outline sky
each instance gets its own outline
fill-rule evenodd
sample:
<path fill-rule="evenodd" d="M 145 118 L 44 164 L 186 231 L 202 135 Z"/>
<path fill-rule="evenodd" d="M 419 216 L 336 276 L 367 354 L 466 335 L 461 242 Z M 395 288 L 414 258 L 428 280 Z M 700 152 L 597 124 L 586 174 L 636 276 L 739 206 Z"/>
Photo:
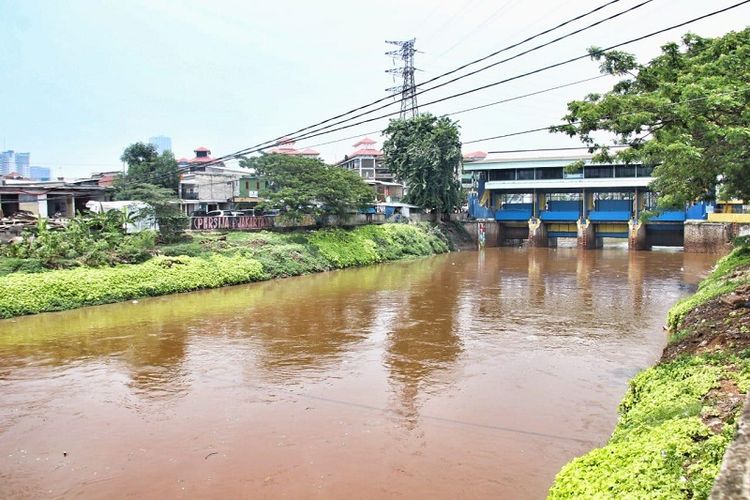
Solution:
<path fill-rule="evenodd" d="M 0 0 L 0 147 L 31 153 L 31 164 L 52 167 L 54 176 L 83 177 L 94 171 L 121 169 L 120 156 L 126 145 L 158 135 L 170 136 L 176 157 L 193 157 L 192 149 L 205 145 L 217 156 L 271 140 L 388 95 L 384 89 L 397 84 L 385 70 L 397 64 L 383 53 L 391 48 L 384 41 L 416 38 L 417 83 L 422 82 L 604 4 L 606 0 L 423 0 L 319 1 L 79 0 Z M 420 104 L 534 70 L 584 53 L 588 47 L 612 45 L 733 4 L 739 0 L 654 0 L 630 13 L 552 45 L 417 97 Z M 568 101 L 609 89 L 615 80 L 601 79 L 455 116 L 464 142 L 559 123 Z M 597 63 L 584 60 L 420 109 L 440 115 L 598 75 Z M 645 62 L 659 54 L 659 47 L 689 31 L 708 37 L 746 28 L 750 19 L 750 3 L 729 12 L 622 48 Z M 388 124 L 385 119 L 297 143 L 298 147 L 314 147 L 331 163 L 354 150 L 355 139 L 341 139 L 380 130 Z M 563 135 L 543 132 L 464 145 L 464 151 L 562 147 L 581 145 Z M 644 0 L 621 0 L 602 11 L 505 54 L 510 55 L 636 5 Z M 372 116 L 399 109 L 396 103 Z M 381 142 L 378 132 L 367 134 Z"/>

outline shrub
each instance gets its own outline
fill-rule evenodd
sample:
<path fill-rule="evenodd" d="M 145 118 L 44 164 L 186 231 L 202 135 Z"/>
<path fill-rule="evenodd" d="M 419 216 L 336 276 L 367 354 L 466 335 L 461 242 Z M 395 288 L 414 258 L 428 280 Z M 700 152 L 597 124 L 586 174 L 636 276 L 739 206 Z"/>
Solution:
<path fill-rule="evenodd" d="M 7 257 L 9 258 L 0 258 L 0 276 L 2 276 L 16 272 L 25 273 L 36 273 L 46 271 L 41 261 L 37 259 L 29 259 L 13 258 Z"/>
<path fill-rule="evenodd" d="M 159 295 L 266 279 L 290 276 L 360 265 L 364 265 L 411 256 L 420 256 L 447 251 L 447 247 L 433 227 L 389 224 L 381 226 L 365 226 L 353 230 L 333 229 L 282 234 L 266 232 L 252 233 L 231 233 L 225 237 L 201 236 L 198 241 L 161 247 L 162 257 L 156 257 L 141 264 L 50 271 L 36 276 L 12 272 L 0 280 L 0 316 L 5 318 L 18 315 L 60 310 L 154 295 Z M 134 262 L 148 257 L 156 235 L 146 232 L 124 237 L 118 245 L 117 258 Z M 53 265 L 70 267 L 82 261 L 97 265 L 108 264 L 113 257 L 106 241 L 95 241 L 75 261 L 57 257 Z M 57 249 L 52 255 L 68 254 Z"/>
<path fill-rule="evenodd" d="M 71 267 L 81 265 L 96 267 L 121 263 L 138 263 L 148 259 L 156 241 L 156 233 L 149 231 L 133 234 L 125 234 L 123 228 L 126 219 L 123 213 L 115 211 L 74 217 L 63 230 L 49 230 L 46 219 L 41 219 L 33 230 L 25 231 L 20 242 L 0 246 L 0 255 L 13 258 L 34 259 L 47 268 Z"/>
<path fill-rule="evenodd" d="M 190 243 L 184 243 L 161 246 L 159 249 L 160 253 L 167 256 L 185 256 L 196 257 L 205 253 L 205 252 L 199 243 L 192 242 Z"/>
<path fill-rule="evenodd" d="M 261 263 L 264 273 L 268 279 L 273 278 L 292 276 L 324 271 L 331 269 L 331 265 L 325 258 L 310 251 L 309 247 L 298 244 L 287 244 L 285 245 L 276 245 L 266 248 L 254 252 L 253 257 Z"/>
<path fill-rule="evenodd" d="M 648 369 L 634 378 L 620 407 L 620 419 L 608 444 L 570 462 L 558 473 L 548 498 L 707 498 L 718 473 L 724 452 L 733 435 L 736 421 L 732 418 L 725 424 L 722 432 L 715 434 L 701 421 L 700 414 L 711 412 L 712 401 L 706 395 L 724 379 L 733 379 L 744 392 L 750 385 L 750 361 L 738 357 L 706 355 L 682 358 Z"/>
<path fill-rule="evenodd" d="M 263 278 L 262 265 L 255 260 L 241 256 L 232 257 L 216 255 L 205 258 L 179 257 L 156 257 L 145 263 L 133 265 L 122 265 L 110 268 L 81 268 L 53 271 L 37 274 L 25 274 L 17 273 L 0 278 L 0 317 L 5 318 L 48 311 L 55 311 L 132 299 L 256 281 Z"/>
<path fill-rule="evenodd" d="M 678 329 L 680 324 L 690 311 L 703 304 L 715 298 L 732 291 L 740 285 L 747 283 L 748 275 L 741 274 L 734 278 L 727 278 L 731 273 L 738 269 L 750 266 L 750 246 L 738 246 L 731 253 L 719 260 L 712 274 L 701 282 L 695 294 L 679 301 L 668 313 L 668 327 L 675 333 Z"/>

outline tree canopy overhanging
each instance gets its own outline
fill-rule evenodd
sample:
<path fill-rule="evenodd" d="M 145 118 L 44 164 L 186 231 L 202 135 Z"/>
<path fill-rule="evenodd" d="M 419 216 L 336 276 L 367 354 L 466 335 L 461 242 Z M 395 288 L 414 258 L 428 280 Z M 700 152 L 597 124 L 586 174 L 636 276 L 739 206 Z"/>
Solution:
<path fill-rule="evenodd" d="M 604 52 L 596 47 L 589 49 L 593 59 L 600 61 L 602 73 L 624 77 L 606 94 L 590 94 L 583 99 L 570 102 L 564 125 L 552 127 L 552 131 L 580 138 L 590 149 L 596 162 L 642 163 L 655 166 L 651 188 L 659 194 L 661 207 L 678 206 L 699 200 L 713 199 L 718 191 L 721 199 L 736 198 L 750 200 L 750 28 L 712 39 L 690 34 L 683 36 L 681 43 L 670 43 L 663 46 L 661 55 L 644 65 L 638 63 L 633 55 L 617 51 Z M 607 132 L 615 136 L 615 144 L 628 147 L 616 152 L 593 136 L 598 132 Z"/>
<path fill-rule="evenodd" d="M 458 207 L 463 199 L 459 177 L 462 155 L 458 124 L 447 117 L 436 117 L 428 113 L 405 120 L 392 120 L 384 132 L 387 137 L 383 149 L 385 163 L 396 178 L 403 182 L 408 191 L 404 201 L 442 213 L 449 212 Z"/>

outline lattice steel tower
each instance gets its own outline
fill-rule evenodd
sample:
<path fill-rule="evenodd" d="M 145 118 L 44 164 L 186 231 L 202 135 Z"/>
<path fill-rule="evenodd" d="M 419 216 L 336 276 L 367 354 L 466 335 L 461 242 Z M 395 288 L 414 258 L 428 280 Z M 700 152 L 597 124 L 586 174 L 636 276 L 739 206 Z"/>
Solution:
<path fill-rule="evenodd" d="M 397 56 L 402 60 L 403 66 L 390 69 L 385 72 L 401 76 L 402 80 L 402 84 L 385 90 L 392 93 L 401 92 L 401 107 L 400 118 L 404 119 L 416 116 L 418 113 L 418 109 L 416 95 L 416 87 L 414 75 L 416 69 L 414 65 L 414 54 L 418 52 L 415 48 L 415 38 L 407 41 L 386 41 L 386 43 L 398 46 L 398 49 L 386 52 L 386 55 L 390 55 L 395 60 Z"/>

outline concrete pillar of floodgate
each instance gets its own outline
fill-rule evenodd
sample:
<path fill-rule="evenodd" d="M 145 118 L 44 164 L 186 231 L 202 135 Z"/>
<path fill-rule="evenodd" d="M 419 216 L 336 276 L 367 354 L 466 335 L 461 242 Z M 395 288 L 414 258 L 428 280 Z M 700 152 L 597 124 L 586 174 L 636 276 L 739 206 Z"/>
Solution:
<path fill-rule="evenodd" d="M 634 219 L 638 219 L 642 211 L 643 203 L 643 197 L 641 192 L 639 192 L 638 188 L 635 188 L 634 192 L 633 205 L 632 209 Z"/>
<path fill-rule="evenodd" d="M 646 232 L 646 225 L 642 222 L 636 219 L 632 219 L 628 221 L 628 246 L 630 250 L 647 250 L 648 246 Z"/>
<path fill-rule="evenodd" d="M 593 249 L 601 247 L 602 244 L 600 239 L 596 237 L 594 226 L 588 219 L 582 218 L 577 221 L 577 244 L 579 248 L 588 249 Z"/>
<path fill-rule="evenodd" d="M 487 221 L 485 224 L 485 247 L 496 247 L 501 246 L 501 226 L 499 222 L 495 221 Z"/>
<path fill-rule="evenodd" d="M 546 197 L 545 193 L 538 193 L 536 196 L 536 213 L 533 215 L 536 217 L 540 217 L 541 212 L 546 209 Z"/>
<path fill-rule="evenodd" d="M 534 217 L 528 221 L 529 227 L 529 234 L 528 243 L 529 247 L 548 247 L 548 238 L 545 224 L 538 218 Z"/>
<path fill-rule="evenodd" d="M 583 190 L 583 210 L 582 215 L 584 220 L 588 218 L 589 212 L 593 210 L 594 207 L 593 192 Z"/>

